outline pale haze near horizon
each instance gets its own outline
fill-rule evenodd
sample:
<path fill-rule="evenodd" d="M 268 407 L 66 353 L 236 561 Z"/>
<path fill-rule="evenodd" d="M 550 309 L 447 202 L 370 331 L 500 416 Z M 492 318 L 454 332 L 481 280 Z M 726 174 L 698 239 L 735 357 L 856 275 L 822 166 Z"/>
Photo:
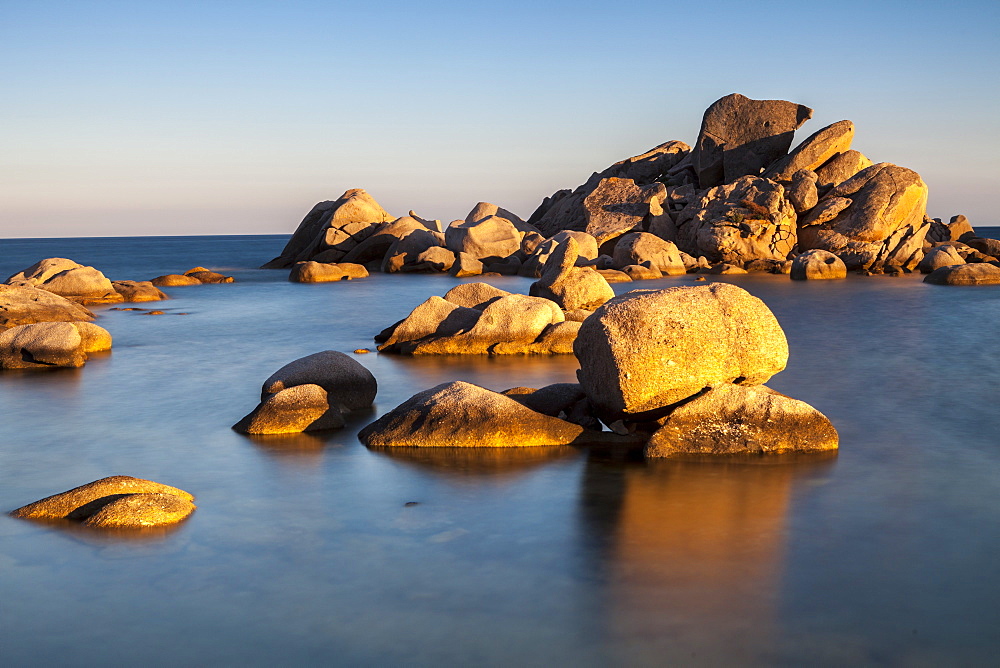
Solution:
<path fill-rule="evenodd" d="M 313 204 L 364 187 L 393 215 L 417 214 L 446 221 L 464 217 L 478 201 L 490 201 L 527 218 L 545 195 L 581 184 L 592 172 L 673 138 L 694 144 L 705 107 L 732 91 L 758 99 L 788 99 L 814 108 L 813 118 L 796 133 L 796 142 L 835 120 L 851 119 L 857 128 L 854 146 L 876 162 L 892 162 L 918 171 L 930 188 L 929 215 L 945 218 L 964 213 L 975 226 L 1000 225 L 991 200 L 1000 185 L 1000 47 L 1000 3 L 855 3 L 633 2 L 625 6 L 589 2 L 383 3 L 377 9 L 337 3 L 291 1 L 230 3 L 4 2 L 0 36 L 4 101 L 0 109 L 0 237 L 32 237 L 290 233 Z"/>

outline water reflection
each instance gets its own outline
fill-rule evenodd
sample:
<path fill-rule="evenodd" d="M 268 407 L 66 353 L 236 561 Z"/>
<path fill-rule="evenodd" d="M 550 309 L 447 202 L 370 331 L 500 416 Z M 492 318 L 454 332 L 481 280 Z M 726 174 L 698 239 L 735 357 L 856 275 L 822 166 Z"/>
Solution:
<path fill-rule="evenodd" d="M 775 641 L 780 586 L 784 565 L 791 497 L 795 486 L 826 473 L 834 458 L 825 454 L 819 457 L 773 457 L 750 459 L 614 462 L 602 457 L 592 457 L 585 468 L 581 498 L 582 535 L 606 581 L 606 635 L 624 654 L 615 658 L 615 664 L 647 663 L 652 655 L 662 660 L 731 663 L 759 661 Z M 728 630 L 719 634 L 720 624 Z"/>
<path fill-rule="evenodd" d="M 445 478 L 464 478 L 470 475 L 498 477 L 517 477 L 556 460 L 581 456 L 581 450 L 570 446 L 543 446 L 518 448 L 418 447 L 370 448 L 372 452 L 388 457 L 398 462 L 434 473 Z"/>

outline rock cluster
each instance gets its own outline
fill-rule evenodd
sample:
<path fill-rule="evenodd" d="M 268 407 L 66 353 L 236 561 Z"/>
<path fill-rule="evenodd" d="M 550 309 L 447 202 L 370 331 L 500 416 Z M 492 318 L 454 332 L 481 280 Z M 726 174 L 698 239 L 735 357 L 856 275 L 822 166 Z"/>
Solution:
<path fill-rule="evenodd" d="M 697 454 L 756 454 L 837 449 L 839 436 L 829 420 L 811 406 L 768 389 L 763 383 L 786 366 L 788 349 L 783 331 L 765 304 L 742 289 L 724 282 L 704 286 L 634 291 L 606 302 L 583 322 L 573 347 L 580 364 L 578 384 L 561 383 L 538 389 L 513 388 L 501 394 L 463 382 L 447 383 L 417 394 L 360 432 L 361 442 L 374 447 L 407 446 L 511 447 L 605 442 L 642 445 L 647 458 Z M 602 432 L 602 424 L 617 433 Z"/>
<path fill-rule="evenodd" d="M 12 511 L 11 516 L 20 518 L 47 521 L 72 520 L 91 527 L 137 529 L 174 524 L 188 517 L 197 507 L 193 504 L 194 496 L 182 490 L 147 480 L 125 476 L 111 476 L 40 500 Z"/>
<path fill-rule="evenodd" d="M 963 216 L 956 216 L 949 225 L 926 216 L 927 186 L 916 172 L 887 162 L 877 163 L 851 147 L 856 128 L 845 119 L 822 128 L 794 146 L 794 134 L 814 113 L 804 105 L 782 100 L 756 100 L 734 93 L 721 98 L 706 109 L 694 146 L 674 140 L 592 174 L 582 185 L 547 196 L 527 220 L 493 204 L 479 203 L 465 218 L 442 229 L 440 222 L 421 219 L 411 211 L 409 216 L 394 219 L 364 190 L 349 190 L 337 200 L 319 203 L 307 215 L 280 256 L 264 267 L 286 268 L 298 262 L 361 263 L 369 269 L 390 272 L 450 272 L 457 277 L 493 273 L 541 277 L 556 248 L 572 237 L 578 244 L 576 266 L 593 266 L 609 281 L 638 280 L 685 272 L 729 274 L 759 271 L 790 273 L 792 260 L 805 252 L 822 251 L 835 255 L 847 271 L 871 274 L 915 271 L 927 252 L 942 244 L 961 243 L 976 249 L 987 262 L 998 260 L 1000 246 L 979 238 Z M 811 263 L 812 271 L 795 270 L 795 279 L 840 277 L 840 268 L 819 271 L 815 253 L 798 264 Z"/>
<path fill-rule="evenodd" d="M 203 267 L 196 267 L 187 271 L 183 274 L 169 274 L 160 276 L 153 278 L 150 282 L 153 286 L 164 287 L 177 287 L 193 285 L 209 284 L 230 283 L 234 283 L 234 278 L 230 276 L 226 276 Z"/>
<path fill-rule="evenodd" d="M 82 304 L 95 304 L 116 303 L 124 301 L 123 296 L 116 291 L 111 281 L 95 268 L 82 265 L 65 258 L 47 258 L 8 278 L 6 284 L 22 287 L 33 287 L 53 293 Z"/>
<path fill-rule="evenodd" d="M 345 425 L 344 414 L 372 407 L 377 391 L 377 384 L 373 375 L 362 365 L 344 353 L 329 350 L 303 357 L 284 366 L 269 377 L 262 386 L 260 405 L 232 427 L 235 431 L 252 435 L 283 434 L 341 428 Z"/>

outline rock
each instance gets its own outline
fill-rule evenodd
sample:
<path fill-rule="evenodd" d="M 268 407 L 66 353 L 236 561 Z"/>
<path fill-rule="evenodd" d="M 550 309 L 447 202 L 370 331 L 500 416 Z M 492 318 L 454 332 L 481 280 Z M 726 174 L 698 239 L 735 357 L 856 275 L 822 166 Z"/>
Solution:
<path fill-rule="evenodd" d="M 628 232 L 648 228 L 651 218 L 663 215 L 662 204 L 667 194 L 663 184 L 655 183 L 644 186 L 637 185 L 635 181 L 613 177 L 601 180 L 583 200 L 583 207 L 586 223 L 585 231 L 597 240 L 598 245 Z"/>
<path fill-rule="evenodd" d="M 846 266 L 840 258 L 830 252 L 821 250 L 811 250 L 796 256 L 792 262 L 790 276 L 792 280 L 804 280 L 835 279 L 846 278 L 847 272 Z"/>
<path fill-rule="evenodd" d="M 971 247 L 985 255 L 1000 259 L 1000 240 L 989 238 L 971 237 L 967 237 L 964 242 Z"/>
<path fill-rule="evenodd" d="M 425 229 L 416 229 L 407 233 L 393 243 L 385 254 L 381 266 L 381 271 L 387 273 L 428 271 L 431 266 L 419 258 L 432 248 L 444 246 L 444 234 L 436 232 Z M 448 255 L 447 269 L 454 263 L 454 255 Z"/>
<path fill-rule="evenodd" d="M 159 499 L 140 499 L 133 503 L 123 504 L 107 513 L 91 525 L 97 526 L 140 527 L 176 523 L 191 513 L 196 507 L 191 503 L 195 498 L 186 491 L 151 481 L 127 476 L 111 476 L 40 500 L 12 511 L 11 516 L 20 518 L 42 520 L 88 520 L 99 513 L 110 504 L 135 496 L 168 496 L 187 504 L 167 503 Z M 163 510 L 158 512 L 154 507 L 159 501 L 164 504 Z"/>
<path fill-rule="evenodd" d="M 469 383 L 459 381 L 439 385 L 415 395 L 359 432 L 359 440 L 368 447 L 524 447 L 578 443 L 601 439 L 599 433 L 590 433 L 578 425 L 534 411 L 511 398 Z"/>
<path fill-rule="evenodd" d="M 440 232 L 431 228 L 434 224 L 415 216 L 411 215 L 391 221 L 379 224 L 360 242 L 339 260 L 343 262 L 363 264 L 370 262 L 378 262 L 380 267 L 384 258 L 396 242 L 415 231 Z"/>
<path fill-rule="evenodd" d="M 290 271 L 289 280 L 293 282 L 308 283 L 331 282 L 343 280 L 352 280 L 356 278 L 365 278 L 370 275 L 363 265 L 351 263 L 324 263 L 313 261 L 297 262 Z"/>
<path fill-rule="evenodd" d="M 364 238 L 371 235 L 376 227 L 393 219 L 367 192 L 361 189 L 349 189 L 337 200 L 318 203 L 304 218 L 278 257 L 265 264 L 263 268 L 288 268 L 296 262 L 309 260 L 326 251 L 335 251 L 318 261 L 334 262 L 344 259 L 344 255 L 355 248 Z"/>
<path fill-rule="evenodd" d="M 660 420 L 660 426 L 651 436 L 644 450 L 645 457 L 668 457 L 687 454 L 763 454 L 836 450 L 839 442 L 837 431 L 826 417 L 810 405 L 778 393 L 762 385 L 754 387 L 722 384 L 678 407 L 668 416 Z"/>
<path fill-rule="evenodd" d="M 383 343 L 378 346 L 378 351 L 399 352 L 402 346 L 409 348 L 418 341 L 430 337 L 448 337 L 471 329 L 479 319 L 481 312 L 475 309 L 462 307 L 439 297 L 433 296 L 418 306 L 403 320 L 394 327 Z"/>
<path fill-rule="evenodd" d="M 863 268 L 878 271 L 883 267 L 894 265 L 908 269 L 915 268 L 922 258 L 924 236 L 931 225 L 924 222 L 927 198 L 927 187 L 916 172 L 888 163 L 879 163 L 868 168 L 831 190 L 808 215 L 804 216 L 799 225 L 799 247 L 803 250 L 820 249 L 829 251 L 839 256 L 850 270 Z"/>
<path fill-rule="evenodd" d="M 456 261 L 456 255 L 451 251 L 441 246 L 433 246 L 419 253 L 412 264 L 403 264 L 402 272 L 448 272 Z"/>
<path fill-rule="evenodd" d="M 144 493 L 127 495 L 110 502 L 84 521 L 85 525 L 98 528 L 142 528 L 175 524 L 186 518 L 197 508 L 192 502 L 172 494 Z"/>
<path fill-rule="evenodd" d="M 661 274 L 674 275 L 683 275 L 687 271 L 677 246 L 672 242 L 663 240 L 651 233 L 637 232 L 624 235 L 620 237 L 615 247 L 613 259 L 616 267 L 623 269 L 630 265 L 640 265 L 647 264 Z"/>
<path fill-rule="evenodd" d="M 503 260 L 490 262 L 485 265 L 485 273 L 489 274 L 493 273 L 504 276 L 513 276 L 518 274 L 522 267 L 522 260 L 515 254 Z"/>
<path fill-rule="evenodd" d="M 787 342 L 779 324 L 765 304 L 739 287 L 725 283 L 713 283 L 708 285 L 676 287 L 663 290 L 633 291 L 612 300 L 600 308 L 582 324 L 574 349 L 581 366 L 578 375 L 581 384 L 594 406 L 611 420 L 656 413 L 703 390 L 724 383 L 761 384 L 785 367 L 788 355 Z"/>
<path fill-rule="evenodd" d="M 571 321 L 582 322 L 594 312 L 592 310 L 578 309 L 565 311 L 565 317 L 567 321 Z"/>
<path fill-rule="evenodd" d="M 786 190 L 786 197 L 792 204 L 797 214 L 805 212 L 815 207 L 818 202 L 817 176 L 814 172 L 807 170 L 800 170 L 793 175 L 791 182 Z"/>
<path fill-rule="evenodd" d="M 523 265 L 519 273 L 524 276 L 539 278 L 544 271 L 545 265 L 556 249 L 568 239 L 573 238 L 577 243 L 578 258 L 582 258 L 586 260 L 598 259 L 598 247 L 597 240 L 588 233 L 570 230 L 562 230 L 541 243 Z"/>
<path fill-rule="evenodd" d="M 818 131 L 805 140 L 785 157 L 780 159 L 765 170 L 764 177 L 779 182 L 791 182 L 795 173 L 801 170 L 815 171 L 833 158 L 849 150 L 855 133 L 854 124 L 847 119 L 828 126 Z"/>
<path fill-rule="evenodd" d="M 67 322 L 78 321 L 88 321 L 94 319 L 95 315 L 85 307 L 53 293 L 36 288 L 0 284 L 0 331 L 13 327 L 40 322 L 59 321 Z"/>
<path fill-rule="evenodd" d="M 197 278 L 192 276 L 173 274 L 168 274 L 151 279 L 151 284 L 160 287 L 175 287 L 195 285 L 202 285 L 201 281 Z"/>
<path fill-rule="evenodd" d="M 931 272 L 924 279 L 925 283 L 941 285 L 991 285 L 1000 284 L 1000 267 L 990 263 L 976 263 L 941 267 Z"/>
<path fill-rule="evenodd" d="M 697 143 L 692 151 L 693 166 L 702 189 L 715 187 L 747 175 L 758 176 L 764 168 L 786 155 L 793 139 L 794 131 L 812 116 L 812 110 L 802 105 L 780 100 L 754 100 L 735 93 L 719 99 L 708 108 L 704 115 Z"/>
<path fill-rule="evenodd" d="M 584 201 L 605 179 L 612 178 L 630 180 L 640 187 L 653 183 L 668 173 L 683 160 L 690 150 L 687 144 L 677 141 L 666 142 L 643 154 L 618 162 L 599 173 L 595 173 L 583 184 L 574 190 L 562 190 L 545 199 L 527 222 L 536 226 L 543 235 L 552 235 L 562 230 L 585 231 L 589 222 L 584 210 Z"/>
<path fill-rule="evenodd" d="M 627 275 L 632 280 L 649 280 L 662 278 L 663 274 L 657 269 L 653 267 L 648 267 L 644 265 L 633 265 L 624 266 L 621 271 Z"/>
<path fill-rule="evenodd" d="M 823 165 L 814 170 L 817 174 L 817 187 L 824 192 L 846 181 L 865 169 L 873 165 L 873 162 L 861 153 L 855 150 L 849 150 L 835 156 Z"/>
<path fill-rule="evenodd" d="M 234 277 L 228 276 L 199 267 L 188 271 L 184 275 L 197 279 L 201 284 L 213 284 L 230 283 L 234 282 Z"/>
<path fill-rule="evenodd" d="M 796 214 L 793 204 L 786 198 L 784 186 L 769 180 L 752 176 L 744 176 L 731 183 L 710 189 L 678 214 L 676 243 L 681 250 L 695 257 L 704 255 L 710 262 L 724 262 L 739 265 L 754 259 L 785 260 L 796 244 Z"/>
<path fill-rule="evenodd" d="M 458 278 L 481 275 L 484 270 L 483 263 L 477 259 L 466 253 L 457 253 L 456 260 L 449 272 L 451 276 Z"/>
<path fill-rule="evenodd" d="M 502 393 L 534 411 L 554 417 L 567 410 L 578 401 L 587 397 L 579 383 L 555 383 L 536 390 L 529 388 L 513 388 Z"/>
<path fill-rule="evenodd" d="M 445 231 L 445 247 L 456 253 L 465 253 L 487 264 L 510 256 L 520 250 L 522 235 L 512 221 L 495 215 L 474 221 L 454 221 Z"/>
<path fill-rule="evenodd" d="M 532 234 L 539 235 L 539 231 L 534 226 L 527 223 L 518 216 L 507 210 L 490 203 L 484 202 L 479 202 L 465 218 L 465 223 L 475 223 L 491 216 L 496 216 L 507 220 L 513 224 L 523 238 L 527 234 Z"/>
<path fill-rule="evenodd" d="M 520 252 L 524 254 L 527 257 L 532 255 L 545 240 L 544 236 L 537 232 L 526 232 L 522 238 Z"/>
<path fill-rule="evenodd" d="M 791 270 L 792 261 L 766 260 L 752 260 L 744 264 L 743 269 L 750 274 L 755 272 L 777 274 L 789 274 Z"/>
<path fill-rule="evenodd" d="M 321 387 L 327 393 L 330 403 L 348 411 L 371 408 L 377 393 L 377 381 L 369 370 L 347 354 L 338 351 L 328 350 L 309 355 L 286 364 L 268 378 L 263 384 L 261 396 L 262 400 L 268 396 L 299 385 L 313 384 Z"/>
<path fill-rule="evenodd" d="M 149 281 L 112 281 L 113 289 L 121 295 L 124 302 L 131 303 L 165 300 L 169 298 L 166 294 L 161 291 Z"/>
<path fill-rule="evenodd" d="M 964 215 L 956 215 L 951 218 L 948 226 L 949 236 L 949 240 L 956 241 L 963 241 L 967 238 L 972 238 L 977 236 L 972 226 Z"/>
<path fill-rule="evenodd" d="M 918 265 L 918 269 L 921 273 L 928 274 L 940 268 L 965 264 L 966 262 L 954 247 L 949 245 L 945 245 L 933 249 L 926 253 Z"/>
<path fill-rule="evenodd" d="M 565 242 L 559 245 L 547 263 L 542 277 L 531 285 L 529 291 L 530 295 L 552 300 L 566 311 L 581 309 L 592 310 L 614 297 L 614 292 L 604 277 L 590 268 L 575 267 L 578 246 L 575 239 L 567 238 Z"/>
<path fill-rule="evenodd" d="M 326 390 L 316 384 L 300 384 L 280 390 L 264 398 L 257 408 L 231 428 L 239 432 L 254 435 L 294 433 L 341 428 L 345 424 L 343 416 L 336 402 L 330 399 Z"/>
<path fill-rule="evenodd" d="M 90 323 L 42 322 L 14 327 L 0 333 L 0 369 L 27 369 L 83 366 L 87 359 L 87 353 L 111 349 L 111 336 L 106 330 Z"/>
<path fill-rule="evenodd" d="M 629 274 L 615 269 L 600 269 L 596 272 L 601 275 L 608 283 L 616 283 L 631 282 L 632 280 Z"/>
<path fill-rule="evenodd" d="M 10 277 L 6 284 L 24 287 L 32 287 L 42 289 L 83 304 L 119 303 L 123 301 L 122 296 L 115 291 L 111 281 L 95 268 L 82 265 L 66 258 L 47 258 Z"/>
<path fill-rule="evenodd" d="M 444 299 L 459 306 L 477 309 L 481 311 L 487 306 L 498 299 L 511 295 L 511 293 L 482 282 L 460 284 L 451 289 L 444 295 Z"/>
<path fill-rule="evenodd" d="M 739 266 L 727 263 L 721 262 L 702 269 L 701 269 L 699 273 L 711 275 L 742 275 L 750 272 Z"/>

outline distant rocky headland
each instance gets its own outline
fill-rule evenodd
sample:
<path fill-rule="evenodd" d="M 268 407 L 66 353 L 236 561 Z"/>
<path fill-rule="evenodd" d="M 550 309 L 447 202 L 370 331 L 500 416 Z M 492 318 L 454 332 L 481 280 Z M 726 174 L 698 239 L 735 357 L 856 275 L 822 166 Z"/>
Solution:
<path fill-rule="evenodd" d="M 263 268 L 292 268 L 291 280 L 313 282 L 364 277 L 369 272 L 448 272 L 459 277 L 493 273 L 541 277 L 554 249 L 571 237 L 578 245 L 577 266 L 593 268 L 613 282 L 659 277 L 665 274 L 771 272 L 799 279 L 838 278 L 850 271 L 866 274 L 928 273 L 931 284 L 1000 284 L 1000 241 L 980 238 L 964 215 L 955 215 L 947 222 L 926 216 L 928 188 L 917 172 L 888 162 L 876 163 L 852 147 L 854 124 L 847 119 L 822 128 L 792 148 L 794 134 L 814 113 L 807 106 L 783 100 L 755 100 L 733 93 L 713 103 L 705 112 L 695 145 L 673 140 L 593 174 L 582 185 L 548 195 L 526 221 L 503 207 L 481 202 L 463 219 L 446 226 L 413 213 L 399 218 L 389 215 L 365 189 L 349 189 L 337 200 L 317 203 L 299 225 L 280 255 Z"/>

